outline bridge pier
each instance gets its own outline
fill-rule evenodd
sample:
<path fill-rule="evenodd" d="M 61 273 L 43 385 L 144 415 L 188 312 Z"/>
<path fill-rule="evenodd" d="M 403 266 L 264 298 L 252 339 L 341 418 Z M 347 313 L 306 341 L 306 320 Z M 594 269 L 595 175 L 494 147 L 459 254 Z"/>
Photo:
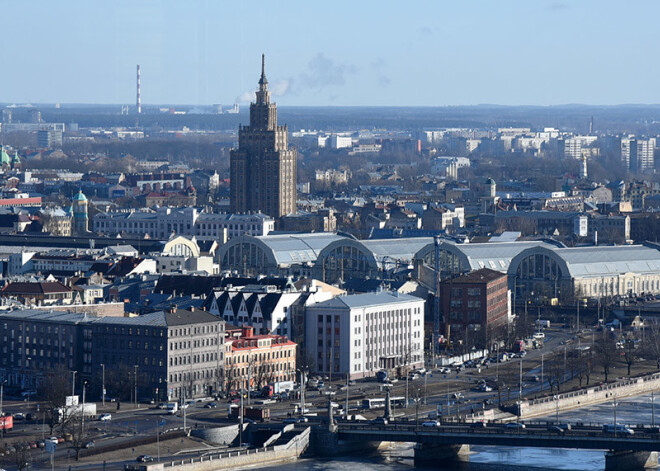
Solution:
<path fill-rule="evenodd" d="M 445 468 L 448 463 L 452 463 L 452 470 L 462 463 L 466 464 L 469 460 L 469 455 L 470 449 L 469 445 L 440 445 L 429 443 L 420 443 L 415 446 L 414 451 L 414 462 L 415 466 L 433 467 Z"/>
<path fill-rule="evenodd" d="M 658 452 L 636 451 L 625 450 L 623 451 L 608 451 L 605 455 L 605 471 L 627 471 L 642 470 L 649 468 L 656 467 L 658 464 Z"/>

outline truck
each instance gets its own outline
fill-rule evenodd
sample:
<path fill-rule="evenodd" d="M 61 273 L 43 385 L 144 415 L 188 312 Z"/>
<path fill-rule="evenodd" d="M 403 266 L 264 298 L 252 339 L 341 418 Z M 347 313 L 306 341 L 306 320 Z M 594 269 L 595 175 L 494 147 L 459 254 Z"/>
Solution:
<path fill-rule="evenodd" d="M 11 415 L 0 416 L 0 430 L 3 430 L 3 432 L 7 432 L 12 430 L 13 428 L 13 416 Z"/>
<path fill-rule="evenodd" d="M 551 324 L 549 320 L 537 319 L 536 322 L 536 326 L 539 328 L 549 328 Z"/>
<path fill-rule="evenodd" d="M 95 418 L 97 414 L 97 409 L 95 403 L 86 403 L 84 404 L 80 404 L 70 405 L 63 407 L 55 409 L 55 416 L 56 422 L 60 423 L 67 418 L 83 415 L 89 418 Z"/>
<path fill-rule="evenodd" d="M 266 398 L 270 398 L 274 394 L 281 394 L 285 392 L 292 391 L 294 390 L 294 381 L 280 381 L 276 382 L 270 383 L 262 388 L 262 396 Z"/>
<path fill-rule="evenodd" d="M 268 408 L 248 407 L 244 407 L 244 418 L 261 421 L 261 422 L 270 421 L 270 409 Z M 233 419 L 239 419 L 240 415 L 240 407 L 231 407 L 230 417 Z"/>

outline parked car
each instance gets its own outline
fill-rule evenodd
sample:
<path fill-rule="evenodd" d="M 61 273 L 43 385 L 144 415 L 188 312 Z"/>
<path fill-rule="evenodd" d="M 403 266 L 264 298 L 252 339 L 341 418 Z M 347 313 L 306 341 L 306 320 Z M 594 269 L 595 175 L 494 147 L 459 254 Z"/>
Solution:
<path fill-rule="evenodd" d="M 108 422 L 106 421 L 111 421 L 112 417 L 113 416 L 109 413 L 105 413 L 100 415 L 98 420 L 101 421 Z"/>
<path fill-rule="evenodd" d="M 136 458 L 137 463 L 138 462 L 153 462 L 154 460 L 154 458 L 152 456 L 148 455 L 141 455 Z"/>
<path fill-rule="evenodd" d="M 208 403 L 203 407 L 208 408 L 217 408 L 217 403 L 213 402 L 209 402 L 211 403 Z"/>
<path fill-rule="evenodd" d="M 524 429 L 526 428 L 525 424 L 521 423 L 511 422 L 512 423 L 507 423 L 505 427 L 509 429 Z"/>

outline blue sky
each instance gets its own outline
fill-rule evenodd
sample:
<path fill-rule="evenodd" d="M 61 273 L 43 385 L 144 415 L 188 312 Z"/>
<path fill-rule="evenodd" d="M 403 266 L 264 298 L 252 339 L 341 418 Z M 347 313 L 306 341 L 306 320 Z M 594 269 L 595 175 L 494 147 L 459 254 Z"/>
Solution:
<path fill-rule="evenodd" d="M 260 53 L 266 53 L 268 79 L 279 105 L 367 105 L 430 106 L 490 104 L 517 105 L 660 103 L 659 66 L 655 48 L 660 42 L 660 1 L 645 1 L 441 0 L 417 1 L 244 1 L 196 0 L 175 1 L 117 0 L 109 1 L 3 1 L 0 90 L 0 102 L 31 103 L 135 103 L 135 65 L 141 64 L 143 104 L 230 104 L 250 98 L 260 73 Z"/>

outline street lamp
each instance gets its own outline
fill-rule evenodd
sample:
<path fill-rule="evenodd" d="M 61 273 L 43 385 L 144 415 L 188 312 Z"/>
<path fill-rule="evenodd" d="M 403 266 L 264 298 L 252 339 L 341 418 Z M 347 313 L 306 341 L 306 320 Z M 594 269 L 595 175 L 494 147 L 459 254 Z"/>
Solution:
<path fill-rule="evenodd" d="M 557 426 L 559 422 L 558 419 L 558 415 L 559 411 L 558 404 L 559 397 L 558 395 L 554 395 L 553 398 L 555 400 L 556 408 L 556 424 Z"/>
<path fill-rule="evenodd" d="M 74 396 L 75 394 L 75 377 L 77 372 L 78 371 L 74 370 L 70 373 L 72 373 L 72 391 L 71 395 Z"/>
<path fill-rule="evenodd" d="M 105 366 L 104 364 L 100 364 L 100 365 L 102 368 L 102 405 L 105 406 L 105 398 L 106 394 L 105 383 Z"/>
<path fill-rule="evenodd" d="M 134 365 L 134 408 L 137 408 L 138 404 L 137 393 L 137 370 L 139 367 L 138 365 Z"/>

